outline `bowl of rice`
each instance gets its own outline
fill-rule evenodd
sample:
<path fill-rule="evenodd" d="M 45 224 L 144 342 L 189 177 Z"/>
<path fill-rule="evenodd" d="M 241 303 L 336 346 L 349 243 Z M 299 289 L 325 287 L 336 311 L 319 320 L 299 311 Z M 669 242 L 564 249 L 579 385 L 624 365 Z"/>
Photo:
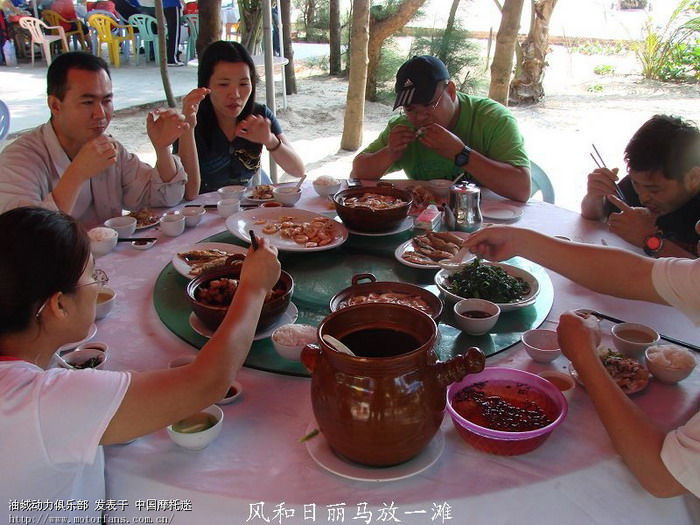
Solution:
<path fill-rule="evenodd" d="M 696 360 L 694 355 L 687 349 L 676 345 L 669 344 L 667 345 L 658 345 L 650 346 L 645 352 L 645 359 L 647 368 L 655 378 L 661 382 L 669 384 L 676 384 L 689 376 L 692 372 L 696 365 Z"/>
<path fill-rule="evenodd" d="M 317 343 L 317 327 L 311 325 L 299 324 L 285 324 L 276 329 L 272 335 L 272 342 L 276 350 L 283 358 L 295 361 L 300 361 L 301 350 L 308 344 Z"/>
<path fill-rule="evenodd" d="M 333 195 L 339 191 L 341 186 L 341 181 L 331 176 L 325 175 L 319 177 L 313 181 L 313 186 L 318 195 L 322 197 Z"/>
<path fill-rule="evenodd" d="M 116 230 L 108 227 L 97 227 L 88 231 L 88 236 L 90 240 L 90 248 L 94 257 L 99 257 L 108 254 L 116 246 L 118 238 L 118 234 Z"/>

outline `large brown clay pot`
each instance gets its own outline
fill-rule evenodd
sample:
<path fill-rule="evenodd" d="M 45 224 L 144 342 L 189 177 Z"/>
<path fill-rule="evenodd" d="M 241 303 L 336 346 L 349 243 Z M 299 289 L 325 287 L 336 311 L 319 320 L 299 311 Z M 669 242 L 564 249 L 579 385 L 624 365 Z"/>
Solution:
<path fill-rule="evenodd" d="M 446 401 L 446 387 L 469 373 L 477 373 L 484 369 L 485 357 L 478 348 L 469 348 L 465 355 L 459 355 L 446 362 L 438 362 L 434 349 L 437 337 L 437 326 L 430 316 L 414 308 L 393 304 L 363 304 L 342 309 L 327 316 L 319 326 L 319 345 L 308 345 L 302 352 L 302 361 L 312 375 L 311 396 L 314 415 L 322 433 L 336 453 L 354 462 L 374 466 L 390 466 L 412 459 L 426 447 L 439 429 L 443 418 Z M 338 352 L 323 340 L 323 335 L 330 335 L 342 341 L 358 355 L 352 356 Z"/>

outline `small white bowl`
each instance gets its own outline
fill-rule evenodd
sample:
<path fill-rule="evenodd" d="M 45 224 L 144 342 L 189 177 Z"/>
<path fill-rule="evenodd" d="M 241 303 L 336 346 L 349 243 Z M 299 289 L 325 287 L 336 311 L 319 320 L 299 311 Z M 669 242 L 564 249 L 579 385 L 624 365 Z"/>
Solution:
<path fill-rule="evenodd" d="M 229 186 L 225 186 L 218 189 L 217 191 L 221 199 L 230 199 L 228 198 L 242 199 L 243 196 L 246 190 L 246 187 L 241 185 L 233 185 Z"/>
<path fill-rule="evenodd" d="M 617 350 L 628 357 L 639 359 L 647 348 L 657 343 L 660 339 L 659 334 L 653 329 L 644 325 L 632 323 L 620 323 L 613 325 L 611 331 L 614 345 Z"/>
<path fill-rule="evenodd" d="M 501 311 L 499 306 L 494 303 L 481 299 L 469 298 L 458 301 L 453 308 L 455 321 L 458 327 L 465 332 L 471 335 L 482 335 L 490 331 L 498 320 Z M 475 317 L 477 311 L 481 316 Z"/>
<path fill-rule="evenodd" d="M 235 400 L 239 398 L 243 391 L 243 388 L 240 382 L 234 380 L 231 385 L 224 398 L 216 403 L 218 405 L 223 405 L 231 403 Z"/>
<path fill-rule="evenodd" d="M 161 231 L 166 235 L 173 237 L 179 236 L 184 232 L 185 226 L 185 216 L 173 213 L 170 213 L 163 216 L 160 220 Z"/>
<path fill-rule="evenodd" d="M 289 323 L 278 327 L 273 333 L 271 338 L 275 349 L 283 358 L 295 361 L 300 361 L 300 355 L 302 350 L 307 344 L 317 342 L 317 327 L 310 325 Z M 299 344 L 293 345 L 284 344 L 278 340 L 285 336 L 285 332 L 289 332 L 291 330 L 297 331 L 296 337 Z"/>
<path fill-rule="evenodd" d="M 138 250 L 147 250 L 151 248 L 155 245 L 157 241 L 155 240 L 148 241 L 144 241 L 140 240 L 142 241 L 132 241 L 131 244 L 132 247 Z"/>
<path fill-rule="evenodd" d="M 117 231 L 119 237 L 123 238 L 125 237 L 129 237 L 134 234 L 137 224 L 137 218 L 130 216 L 121 216 L 119 217 L 111 218 L 104 222 L 104 225 Z"/>
<path fill-rule="evenodd" d="M 178 432 L 172 428 L 177 427 L 177 423 L 168 426 L 167 431 L 168 435 L 177 445 L 190 450 L 201 450 L 205 448 L 214 441 L 221 431 L 223 425 L 224 413 L 217 405 L 211 405 L 200 412 L 212 416 L 217 420 L 214 425 L 204 430 L 190 433 Z"/>
<path fill-rule="evenodd" d="M 529 356 L 535 361 L 541 363 L 549 363 L 561 355 L 561 351 L 558 340 L 557 332 L 553 330 L 539 329 L 533 329 L 527 331 L 522 334 L 521 339 Z"/>
<path fill-rule="evenodd" d="M 301 196 L 301 189 L 294 186 L 284 186 L 282 187 L 277 187 L 273 188 L 273 195 L 275 199 L 280 202 L 286 206 L 293 206 L 297 202 L 298 202 Z"/>
<path fill-rule="evenodd" d="M 95 315 L 96 319 L 101 319 L 107 316 L 114 306 L 117 294 L 113 289 L 106 287 L 101 287 L 98 291 L 96 302 L 96 308 Z"/>
<path fill-rule="evenodd" d="M 185 218 L 185 226 L 190 228 L 195 227 L 201 222 L 202 218 L 206 212 L 205 208 L 202 206 L 197 207 L 186 207 L 182 209 L 177 211 L 176 214 L 182 214 Z"/>
<path fill-rule="evenodd" d="M 342 184 L 341 181 L 331 177 L 321 179 L 320 182 L 318 179 L 313 181 L 312 185 L 317 194 L 322 197 L 326 197 L 330 195 L 335 195 L 340 189 Z M 326 184 L 326 182 L 334 182 L 331 184 Z"/>
<path fill-rule="evenodd" d="M 59 363 L 63 367 L 78 370 L 88 368 L 102 369 L 107 359 L 107 354 L 100 348 L 96 348 L 94 343 L 89 343 L 91 344 L 82 345 L 74 350 L 62 355 L 63 361 Z M 93 366 L 87 366 L 87 363 L 93 360 L 99 361 Z"/>
<path fill-rule="evenodd" d="M 217 209 L 220 216 L 225 219 L 234 214 L 240 211 L 240 200 L 237 198 L 226 198 L 218 201 L 217 205 Z"/>
<path fill-rule="evenodd" d="M 655 379 L 667 384 L 675 384 L 690 376 L 696 365 L 696 357 L 688 350 L 680 346 L 668 344 L 670 345 L 654 345 L 646 349 L 645 354 L 646 367 Z"/>
<path fill-rule="evenodd" d="M 573 393 L 576 387 L 576 382 L 570 374 L 554 370 L 546 370 L 539 373 L 538 375 L 555 385 L 562 393 L 567 400 L 570 401 L 573 395 Z"/>
<path fill-rule="evenodd" d="M 97 227 L 88 231 L 88 235 L 90 239 L 90 248 L 94 257 L 98 257 L 103 256 L 111 252 L 116 245 L 118 240 L 118 232 L 112 228 L 102 227 Z"/>
<path fill-rule="evenodd" d="M 427 184 L 428 188 L 438 197 L 445 198 L 449 196 L 449 191 L 451 186 L 453 185 L 452 180 L 442 179 L 430 179 Z"/>

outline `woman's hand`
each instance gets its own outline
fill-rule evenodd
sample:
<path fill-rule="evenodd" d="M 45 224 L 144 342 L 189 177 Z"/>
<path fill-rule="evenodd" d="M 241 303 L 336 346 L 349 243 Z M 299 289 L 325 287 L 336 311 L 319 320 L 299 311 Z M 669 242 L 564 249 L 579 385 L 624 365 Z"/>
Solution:
<path fill-rule="evenodd" d="M 271 124 L 270 120 L 260 115 L 250 115 L 239 122 L 236 128 L 236 135 L 253 142 L 265 145 L 268 149 L 273 148 L 277 145 L 278 141 L 276 137 L 271 131 Z"/>
<path fill-rule="evenodd" d="M 178 111 L 172 108 L 164 110 L 160 109 L 148 113 L 147 120 L 147 133 L 157 153 L 161 149 L 172 145 L 189 126 L 185 121 L 185 117 Z"/>
<path fill-rule="evenodd" d="M 266 238 L 258 237 L 258 249 L 250 248 L 243 264 L 241 271 L 241 282 L 248 282 L 258 284 L 266 290 L 271 290 L 279 278 L 281 267 L 277 255 L 278 252 L 276 247 L 270 244 Z"/>
<path fill-rule="evenodd" d="M 201 88 L 197 88 L 193 90 L 184 97 L 182 103 L 182 112 L 185 118 L 185 122 L 190 125 L 190 129 L 194 129 L 197 124 L 197 114 L 201 101 L 212 91 L 208 88 L 203 87 Z"/>

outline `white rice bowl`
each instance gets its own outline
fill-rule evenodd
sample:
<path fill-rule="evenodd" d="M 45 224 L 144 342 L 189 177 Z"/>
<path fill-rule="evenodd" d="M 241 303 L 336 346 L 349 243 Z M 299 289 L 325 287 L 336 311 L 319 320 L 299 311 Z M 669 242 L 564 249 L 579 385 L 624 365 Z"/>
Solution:
<path fill-rule="evenodd" d="M 273 332 L 272 337 L 273 345 L 279 354 L 286 359 L 299 361 L 301 350 L 308 344 L 317 342 L 317 329 L 315 326 L 302 324 L 286 324 L 278 328 Z"/>
<path fill-rule="evenodd" d="M 664 368 L 669 368 L 683 370 L 693 368 L 696 363 L 695 357 L 690 350 L 684 348 L 676 345 L 656 345 L 647 349 L 647 358 L 654 364 Z"/>

